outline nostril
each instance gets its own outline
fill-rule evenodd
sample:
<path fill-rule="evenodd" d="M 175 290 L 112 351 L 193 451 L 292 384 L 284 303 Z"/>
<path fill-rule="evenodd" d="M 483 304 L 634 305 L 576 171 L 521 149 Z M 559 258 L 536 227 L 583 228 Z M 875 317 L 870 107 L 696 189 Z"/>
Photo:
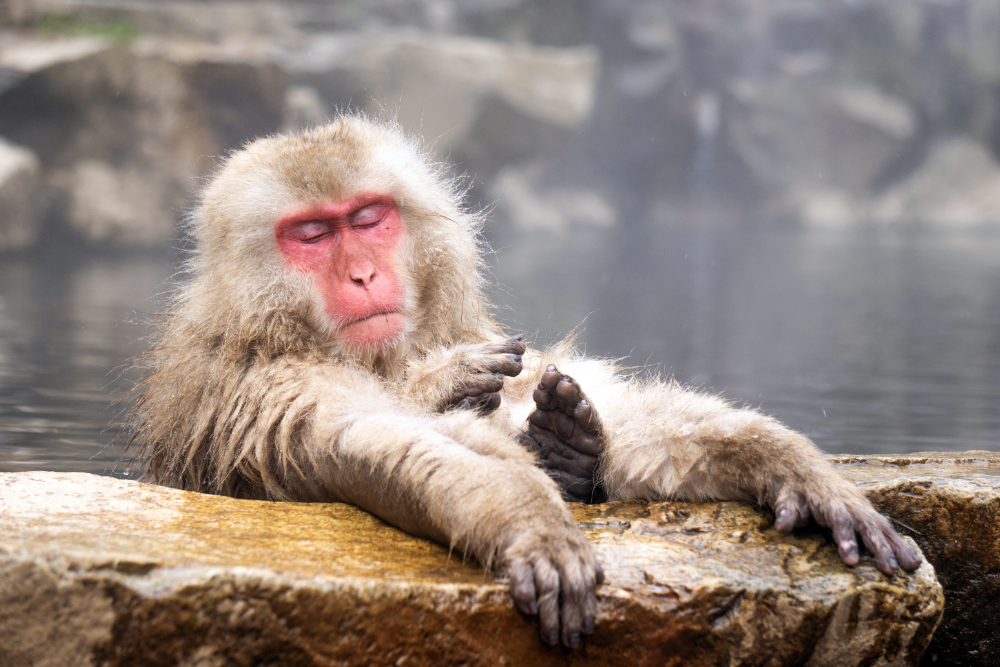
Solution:
<path fill-rule="evenodd" d="M 359 278 L 355 278 L 351 280 L 353 281 L 352 282 L 359 286 L 363 286 L 365 285 L 365 281 L 363 279 Z"/>

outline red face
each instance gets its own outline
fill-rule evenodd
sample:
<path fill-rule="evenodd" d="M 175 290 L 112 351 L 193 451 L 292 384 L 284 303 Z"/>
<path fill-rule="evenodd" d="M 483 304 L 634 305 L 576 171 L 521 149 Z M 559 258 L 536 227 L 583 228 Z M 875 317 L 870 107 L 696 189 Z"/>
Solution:
<path fill-rule="evenodd" d="M 406 231 L 396 203 L 391 196 L 368 193 L 330 204 L 296 208 L 284 215 L 275 226 L 275 235 L 280 254 L 287 265 L 309 276 L 319 288 L 326 313 L 335 326 L 338 339 L 353 350 L 383 349 L 398 340 L 405 330 L 405 318 L 402 313 L 405 303 L 405 287 L 399 277 L 396 260 L 399 243 L 405 238 Z"/>

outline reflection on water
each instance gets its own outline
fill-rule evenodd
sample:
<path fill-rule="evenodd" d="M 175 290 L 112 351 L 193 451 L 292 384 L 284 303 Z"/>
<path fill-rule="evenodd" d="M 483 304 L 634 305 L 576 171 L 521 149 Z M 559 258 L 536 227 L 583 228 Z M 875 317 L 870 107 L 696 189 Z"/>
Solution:
<path fill-rule="evenodd" d="M 141 353 L 147 345 L 148 323 L 157 309 L 156 295 L 162 294 L 173 271 L 171 257 L 160 256 L 123 259 L 83 259 L 71 256 L 23 257 L 0 257 L 0 471 L 35 470 L 83 471 L 109 474 L 121 453 L 121 445 L 112 445 L 116 432 L 112 425 L 121 411 L 122 404 L 111 406 L 113 400 L 122 398 L 131 386 L 129 373 L 124 373 L 128 360 Z"/>
<path fill-rule="evenodd" d="M 760 408 L 810 435 L 828 452 L 879 453 L 930 450 L 1000 449 L 1000 234 L 872 231 L 830 232 L 771 229 L 639 229 L 631 233 L 583 232 L 566 239 L 543 236 L 494 236 L 493 272 L 502 285 L 495 298 L 510 328 L 536 334 L 538 343 L 553 341 L 586 320 L 579 340 L 590 354 L 628 358 L 627 365 L 653 364 L 663 372 Z M 177 259 L 163 255 L 128 258 L 0 258 L 0 470 L 55 470 L 109 473 L 121 452 L 111 425 L 119 410 L 109 404 L 126 392 L 132 377 L 119 377 L 126 361 L 145 350 L 151 320 Z"/>
<path fill-rule="evenodd" d="M 715 230 L 703 228 L 695 230 L 650 229 L 629 234 L 600 234 L 576 238 L 569 247 L 539 239 L 525 243 L 496 238 L 495 274 L 506 288 L 496 299 L 510 306 L 502 314 L 509 323 L 539 334 L 539 341 L 551 341 L 586 320 L 580 340 L 590 355 L 628 357 L 627 365 L 657 364 L 661 372 L 763 410 L 811 436 L 827 453 L 879 453 L 936 450 L 1000 449 L 1000 233 L 911 233 L 871 230 L 843 232 L 772 229 Z"/>

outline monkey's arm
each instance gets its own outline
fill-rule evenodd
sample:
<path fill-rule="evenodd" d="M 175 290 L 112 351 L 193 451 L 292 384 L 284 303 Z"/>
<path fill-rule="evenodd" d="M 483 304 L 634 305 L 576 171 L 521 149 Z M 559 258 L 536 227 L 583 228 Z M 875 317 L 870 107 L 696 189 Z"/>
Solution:
<path fill-rule="evenodd" d="M 464 409 L 476 409 L 485 415 L 497 409 L 501 403 L 500 390 L 504 387 L 504 376 L 515 377 L 522 371 L 522 356 L 525 352 L 523 336 L 519 335 L 507 339 L 481 344 L 471 344 L 433 350 L 421 359 L 412 361 L 408 364 L 402 390 L 405 399 L 435 411 L 442 411 L 453 408 Z"/>
<path fill-rule="evenodd" d="M 579 645 L 581 634 L 593 631 L 596 608 L 595 588 L 602 575 L 591 547 L 577 527 L 553 483 L 523 450 L 470 411 L 432 415 L 407 407 L 392 396 L 371 375 L 340 368 L 316 370 L 292 368 L 280 378 L 272 369 L 266 383 L 272 396 L 261 418 L 272 417 L 276 422 L 262 425 L 261 434 L 272 433 L 280 441 L 260 450 L 291 452 L 294 463 L 283 467 L 289 476 L 281 483 L 285 493 L 302 500 L 340 501 L 352 503 L 415 535 L 427 537 L 476 556 L 486 567 L 501 566 L 509 573 L 511 595 L 523 613 L 540 615 L 542 638 L 551 644 Z"/>
<path fill-rule="evenodd" d="M 841 477 L 808 438 L 755 411 L 733 408 L 717 397 L 686 390 L 674 383 L 651 383 L 643 387 L 620 384 L 617 396 L 607 395 L 600 407 L 606 431 L 600 476 L 610 499 L 748 500 L 772 506 L 776 515 L 775 528 L 784 534 L 812 519 L 831 529 L 843 561 L 852 566 L 859 561 L 856 533 L 860 535 L 883 573 L 892 574 L 899 565 L 910 571 L 919 566 L 921 560 L 855 486 Z"/>

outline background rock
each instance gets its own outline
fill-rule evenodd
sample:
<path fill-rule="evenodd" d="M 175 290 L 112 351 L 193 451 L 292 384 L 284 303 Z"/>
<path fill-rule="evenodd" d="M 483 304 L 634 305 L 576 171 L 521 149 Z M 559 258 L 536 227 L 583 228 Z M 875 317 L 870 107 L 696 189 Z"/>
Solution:
<path fill-rule="evenodd" d="M 0 251 L 25 248 L 33 244 L 38 232 L 39 198 L 41 170 L 39 160 L 32 151 L 13 145 L 0 138 L 0 220 Z"/>
<path fill-rule="evenodd" d="M 630 220 L 633 225 L 748 223 L 774 219 L 823 226 L 878 224 L 950 225 L 965 219 L 994 224 L 994 204 L 982 182 L 989 173 L 966 167 L 951 174 L 952 189 L 928 188 L 916 196 L 908 178 L 939 169 L 935 144 L 955 136 L 991 159 L 975 161 L 984 168 L 1000 151 L 1000 12 L 991 0 L 957 0 L 946 3 L 844 3 L 837 0 L 794 2 L 569 3 L 564 0 L 484 2 L 397 0 L 369 3 L 107 0 L 97 3 L 78 0 L 6 1 L 1 11 L 18 31 L 0 34 L 0 90 L 32 85 L 21 77 L 80 61 L 117 46 L 115 59 L 164 60 L 183 71 L 212 69 L 222 91 L 175 84 L 176 75 L 143 64 L 147 86 L 183 92 L 151 98 L 152 109 L 138 109 L 136 81 L 124 91 L 139 114 L 187 116 L 200 155 L 212 156 L 261 134 L 313 124 L 331 111 L 355 108 L 396 119 L 468 178 L 472 206 L 492 207 L 508 178 L 529 169 L 544 171 L 546 182 L 531 191 L 536 204 L 497 207 L 494 228 L 519 230 L 547 228 L 564 237 L 582 221 Z M 163 243 L 162 224 L 189 206 L 192 180 L 210 169 L 179 150 L 169 174 L 128 151 L 112 159 L 98 151 L 80 153 L 80 160 L 104 161 L 122 184 L 134 177 L 149 182 L 133 219 L 149 221 L 150 231 L 113 233 L 123 243 Z M 41 113 L 16 105 L 19 124 L 49 125 L 49 136 L 65 136 L 60 124 L 82 127 L 111 108 L 99 77 L 85 77 L 101 114 L 94 115 L 56 90 L 62 114 Z M 51 174 L 45 152 L 5 123 L 0 132 L 39 152 L 57 204 L 52 219 L 57 220 L 75 174 Z M 178 140 L 152 124 L 123 131 L 138 149 L 151 140 L 170 152 Z M 74 217 L 100 243 L 105 231 L 121 227 L 103 212 L 87 209 Z M 583 208 L 589 198 L 615 214 L 581 215 L 566 208 L 567 194 Z M 123 210 L 127 196 L 104 207 Z M 526 210 L 540 219 L 525 225 Z"/>
<path fill-rule="evenodd" d="M 917 129 L 917 120 L 913 111 L 906 103 L 867 86 L 802 82 L 786 78 L 767 83 L 739 82 L 730 89 L 736 106 L 728 117 L 729 129 L 737 150 L 761 185 L 771 191 L 783 191 L 793 187 L 832 187 L 863 195 L 913 138 Z"/>
<path fill-rule="evenodd" d="M 286 77 L 277 66 L 204 60 L 180 61 L 121 48 L 99 50 L 76 60 L 59 60 L 27 73 L 0 97 L 0 133 L 38 153 L 56 207 L 52 214 L 90 242 L 126 246 L 162 246 L 177 238 L 176 222 L 189 205 L 189 198 L 202 176 L 214 169 L 216 156 L 252 136 L 276 130 L 282 117 Z M 14 50 L 7 50 L 8 62 L 16 59 Z"/>
<path fill-rule="evenodd" d="M 972 452 L 960 453 L 920 453 L 892 456 L 848 456 L 834 457 L 842 474 L 862 487 L 879 510 L 891 516 L 900 532 L 913 538 L 933 565 L 945 590 L 945 614 L 923 659 L 923 665 L 952 665 L 985 666 L 995 664 L 1000 648 L 1000 527 L 1000 452 Z"/>
<path fill-rule="evenodd" d="M 892 187 L 872 204 L 872 218 L 878 222 L 899 224 L 916 223 L 941 227 L 977 225 L 1000 222 L 1000 166 L 994 156 L 980 144 L 964 138 L 955 138 L 934 143 L 919 169 L 903 181 Z"/>
<path fill-rule="evenodd" d="M 539 641 L 536 621 L 516 612 L 503 583 L 439 545 L 408 536 L 350 505 L 238 501 L 83 474 L 0 473 L 0 650 L 8 665 L 51 664 L 372 664 L 665 665 L 769 664 L 792 665 L 916 664 L 941 613 L 942 597 L 930 566 L 890 579 L 878 573 L 867 556 L 854 570 L 844 567 L 824 535 L 805 533 L 787 539 L 772 530 L 773 516 L 736 503 L 619 503 L 575 508 L 575 515 L 599 554 L 606 573 L 595 634 L 580 651 L 546 647 Z"/>

